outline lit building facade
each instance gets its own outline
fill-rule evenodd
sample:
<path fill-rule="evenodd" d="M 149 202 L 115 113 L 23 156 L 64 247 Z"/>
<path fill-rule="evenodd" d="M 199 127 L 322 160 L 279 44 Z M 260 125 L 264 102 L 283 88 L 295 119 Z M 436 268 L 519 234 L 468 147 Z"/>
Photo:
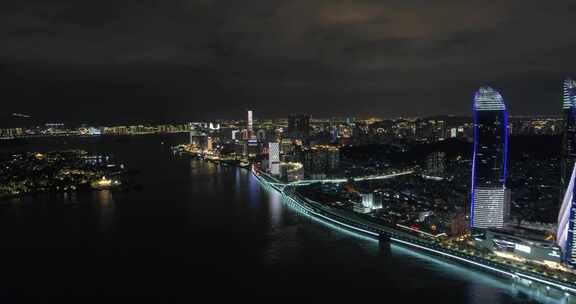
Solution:
<path fill-rule="evenodd" d="M 192 125 L 190 127 L 190 131 L 189 136 L 190 134 L 190 140 L 189 144 L 196 147 L 200 146 L 198 137 L 200 136 L 200 132 L 196 129 L 196 126 Z"/>
<path fill-rule="evenodd" d="M 254 135 L 253 132 L 253 112 L 252 110 L 248 110 L 247 115 L 247 139 L 252 139 Z"/>
<path fill-rule="evenodd" d="M 206 151 L 210 152 L 213 151 L 214 147 L 214 141 L 212 137 L 207 137 L 206 142 Z"/>
<path fill-rule="evenodd" d="M 509 213 L 510 193 L 506 188 L 506 172 L 508 152 L 508 123 L 507 110 L 503 99 L 499 92 L 489 87 L 482 87 L 476 93 L 474 97 L 473 113 L 474 125 L 474 144 L 472 171 L 471 200 L 470 223 L 472 228 L 480 229 L 491 228 L 502 228 Z"/>
<path fill-rule="evenodd" d="M 562 143 L 561 158 L 562 156 L 561 165 L 561 189 L 563 190 L 567 188 L 570 181 L 571 174 L 576 160 L 576 138 L 575 140 L 576 132 L 576 81 L 569 79 L 565 79 L 563 85 L 563 110 Z"/>
<path fill-rule="evenodd" d="M 532 230 L 512 229 L 487 229 L 483 235 L 474 237 L 475 244 L 479 248 L 488 249 L 498 256 L 515 259 L 517 261 L 529 261 L 540 264 L 547 265 L 553 264 L 556 265 L 561 262 L 561 248 L 557 246 L 543 234 Z"/>
<path fill-rule="evenodd" d="M 574 233 L 574 229 L 576 218 L 576 210 L 574 200 L 574 185 L 576 174 L 576 165 L 572 171 L 571 177 L 563 200 L 558 219 L 558 226 L 556 238 L 558 244 L 562 249 L 563 261 L 572 266 L 576 266 L 576 251 L 574 245 L 576 242 L 576 236 Z"/>
<path fill-rule="evenodd" d="M 260 129 L 254 133 L 256 134 L 255 136 L 258 142 L 263 142 L 265 141 L 267 136 L 266 135 L 266 131 L 262 129 Z"/>
<path fill-rule="evenodd" d="M 279 143 L 275 142 L 270 142 L 269 145 L 268 154 L 269 152 L 269 169 L 271 174 L 275 175 L 279 175 L 280 173 L 280 147 Z"/>
<path fill-rule="evenodd" d="M 340 167 L 340 159 L 339 148 L 332 146 L 327 146 L 319 145 L 311 148 L 302 150 L 299 161 L 303 162 L 307 178 L 314 179 L 325 179 L 326 177 L 335 175 Z"/>
<path fill-rule="evenodd" d="M 232 140 L 240 140 L 241 138 L 242 137 L 238 134 L 241 134 L 241 131 L 239 130 L 232 130 L 231 135 Z"/>
<path fill-rule="evenodd" d="M 429 154 L 426 161 L 427 169 L 426 173 L 430 176 L 438 177 L 442 177 L 445 175 L 446 159 L 446 152 L 436 151 L 430 154 Z"/>
<path fill-rule="evenodd" d="M 291 162 L 289 163 L 281 163 L 280 165 L 281 179 L 287 182 L 293 182 L 298 181 L 304 179 L 304 172 L 302 164 L 298 163 Z"/>
<path fill-rule="evenodd" d="M 372 209 L 374 204 L 374 193 L 370 192 L 368 193 L 362 193 L 360 194 L 361 198 L 361 203 L 363 207 Z"/>

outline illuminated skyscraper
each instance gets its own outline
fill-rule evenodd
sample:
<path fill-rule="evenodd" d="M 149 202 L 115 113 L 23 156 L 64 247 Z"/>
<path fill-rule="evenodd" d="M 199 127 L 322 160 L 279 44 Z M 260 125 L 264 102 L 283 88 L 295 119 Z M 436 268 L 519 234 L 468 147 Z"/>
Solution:
<path fill-rule="evenodd" d="M 576 132 L 576 82 L 569 78 L 563 81 L 563 118 L 562 141 L 561 158 L 562 156 L 561 165 L 561 189 L 563 190 L 567 188 L 571 175 L 571 171 L 574 166 L 576 159 L 576 138 L 575 140 Z"/>
<path fill-rule="evenodd" d="M 242 137 L 238 134 L 241 134 L 240 130 L 232 130 L 231 135 L 232 133 L 231 137 L 232 135 L 232 140 L 240 140 L 241 138 Z"/>
<path fill-rule="evenodd" d="M 214 144 L 213 139 L 212 137 L 207 137 L 206 142 L 206 151 L 210 152 L 213 151 L 213 142 Z"/>
<path fill-rule="evenodd" d="M 568 185 L 560 211 L 558 219 L 558 226 L 556 239 L 557 243 L 562 249 L 563 260 L 573 266 L 576 266 L 576 251 L 574 245 L 576 241 L 574 231 L 574 227 L 576 219 L 576 211 L 574 199 L 574 185 L 576 174 L 576 167 L 573 166 L 572 174 Z"/>
<path fill-rule="evenodd" d="M 279 175 L 280 173 L 280 147 L 279 143 L 275 142 L 271 142 L 270 144 L 269 142 L 269 151 L 268 149 L 269 157 L 269 169 L 271 174 L 275 175 Z"/>
<path fill-rule="evenodd" d="M 256 132 L 254 133 L 256 134 L 255 136 L 258 142 L 262 143 L 266 141 L 268 136 L 266 130 L 262 129 L 260 129 Z"/>
<path fill-rule="evenodd" d="M 247 138 L 250 139 L 253 137 L 253 112 L 252 110 L 248 110 L 247 115 Z"/>
<path fill-rule="evenodd" d="M 470 220 L 472 228 L 502 228 L 509 213 L 509 202 L 510 194 L 505 185 L 506 177 L 508 134 L 507 111 L 502 97 L 499 92 L 489 87 L 482 87 L 475 93 L 473 109 L 474 129 L 474 149 L 472 169 L 471 204 Z"/>

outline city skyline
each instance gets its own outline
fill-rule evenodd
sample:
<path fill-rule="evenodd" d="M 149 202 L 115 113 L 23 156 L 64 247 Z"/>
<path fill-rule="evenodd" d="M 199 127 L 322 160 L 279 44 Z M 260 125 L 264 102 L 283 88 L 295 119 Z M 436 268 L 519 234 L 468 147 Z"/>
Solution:
<path fill-rule="evenodd" d="M 24 112 L 22 105 L 8 105 L 13 111 L 7 111 L 1 114 L 0 127 L 10 127 L 28 125 L 39 125 L 47 123 L 63 122 L 67 124 L 78 125 L 89 123 L 104 125 L 119 125 L 127 123 L 138 124 L 147 124 L 194 121 L 232 121 L 242 113 L 242 109 L 234 108 L 226 114 L 222 111 L 212 111 L 204 116 L 199 115 L 193 111 L 189 114 L 176 111 L 171 115 L 165 115 L 160 112 L 154 112 L 152 116 L 148 113 L 141 115 L 135 112 L 123 117 L 117 117 L 111 118 L 110 113 L 104 113 L 100 116 L 86 115 L 82 116 L 77 113 L 71 115 L 64 111 L 58 111 L 65 114 L 50 114 L 44 110 L 38 111 L 33 108 Z M 343 104 L 341 110 L 329 112 L 321 112 L 314 110 L 303 111 L 296 108 L 288 112 L 297 113 L 305 113 L 314 118 L 326 119 L 339 117 L 372 118 L 384 119 L 429 117 L 442 116 L 472 117 L 468 111 L 447 111 L 433 110 L 427 113 L 418 112 L 413 106 L 411 111 L 400 111 L 395 113 L 371 111 L 358 112 L 350 111 L 347 106 Z M 557 103 L 564 103 L 564 97 L 557 92 L 563 89 L 563 82 L 571 77 L 561 77 L 556 80 L 557 89 L 547 91 L 553 102 L 543 103 L 548 105 L 545 110 L 537 112 L 529 111 L 529 107 L 525 107 L 511 108 L 511 117 L 521 117 L 525 116 L 532 117 L 559 117 L 565 115 L 563 111 L 558 111 Z M 254 119 L 254 121 L 265 119 L 274 119 L 289 118 L 290 114 L 280 114 L 283 112 L 273 112 L 265 105 L 258 109 L 260 114 L 260 119 Z M 473 94 L 472 89 L 457 105 L 459 110 Z M 163 98 L 158 96 L 157 100 L 146 102 L 150 104 L 156 103 L 163 104 Z M 533 93 L 537 91 L 524 90 L 524 93 Z M 452 91 L 461 91 L 459 88 Z M 306 106 L 302 107 L 310 109 Z"/>
<path fill-rule="evenodd" d="M 121 296 L 213 298 L 223 292 L 241 298 L 303 296 L 341 299 L 345 296 L 420 303 L 576 303 L 576 31 L 576 1 L 342 0 L 114 0 L 84 1 L 7 0 L 0 12 L 0 101 L 0 254 L 5 260 L 0 278 L 0 298 L 9 301 L 32 296 Z"/>
<path fill-rule="evenodd" d="M 269 121 L 261 125 L 257 124 L 258 110 L 245 110 L 243 117 L 233 124 L 209 122 L 150 127 L 138 126 L 92 129 L 96 134 L 68 133 L 62 123 L 47 123 L 47 128 L 64 132 L 63 136 L 84 135 L 91 137 L 109 134 L 118 135 L 189 132 L 188 143 L 170 147 L 174 156 L 181 153 L 188 154 L 194 159 L 247 170 L 268 191 L 273 191 L 291 200 L 291 208 L 301 208 L 309 216 L 316 216 L 357 232 L 364 233 L 380 242 L 392 241 L 415 247 L 459 261 L 515 277 L 521 275 L 533 280 L 544 271 L 543 284 L 559 288 L 567 298 L 567 291 L 576 292 L 571 282 L 576 272 L 565 267 L 573 263 L 573 198 L 574 174 L 567 190 L 558 219 L 557 239 L 552 224 L 536 222 L 534 216 L 525 216 L 521 205 L 524 198 L 531 199 L 525 191 L 537 184 L 539 203 L 550 203 L 543 196 L 549 195 L 547 183 L 557 184 L 561 179 L 541 179 L 534 173 L 527 174 L 517 166 L 523 163 L 540 171 L 542 163 L 515 159 L 511 176 L 507 175 L 509 131 L 529 127 L 526 136 L 539 129 L 549 137 L 561 134 L 571 137 L 568 129 L 570 115 L 557 119 L 519 119 L 516 126 L 509 124 L 507 106 L 501 93 L 491 87 L 482 86 L 476 92 L 473 99 L 472 120 L 400 120 L 392 124 L 344 119 L 335 124 L 330 121 L 312 123 L 309 115 L 289 114 L 285 121 Z M 365 149 L 366 139 L 388 133 L 382 152 L 418 150 L 424 147 L 423 151 L 449 138 L 455 138 L 447 145 L 464 143 L 473 148 L 472 156 L 452 148 L 450 157 L 445 153 L 429 153 L 418 161 L 398 162 L 347 153 L 348 149 Z M 14 182 L 3 188 L 5 196 L 46 191 L 47 180 L 38 181 L 34 178 L 19 180 L 19 175 L 13 175 Z M 28 164 L 47 159 L 43 152 L 10 155 L 7 169 L 38 168 Z M 91 188 L 121 187 L 123 180 L 109 179 L 100 171 L 91 172 L 77 171 L 92 177 Z M 560 173 L 560 166 L 552 165 L 560 158 L 551 158 L 544 161 L 545 166 Z M 79 178 L 65 181 L 75 183 L 64 187 L 63 191 L 86 183 L 86 179 Z M 514 219 L 510 217 L 512 191 L 516 191 Z M 462 211 L 471 199 L 468 225 Z M 572 98 L 566 89 L 564 109 L 569 108 Z M 370 215 L 374 222 L 363 222 L 357 215 Z M 472 184 L 461 178 L 471 171 Z M 61 175 L 52 176 L 40 175 L 48 179 L 62 180 Z M 51 153 L 48 162 L 52 162 L 60 155 Z M 51 191 L 62 191 L 56 183 Z M 571 81 L 567 78 L 565 87 L 570 89 Z M 529 178 L 519 185 L 518 178 Z M 55 171 L 67 176 L 69 171 Z M 507 188 L 508 178 L 514 186 Z M 557 209 L 553 203 L 545 208 Z M 103 159 L 91 156 L 84 159 Z M 176 140 L 188 137 L 180 135 Z M 564 147 L 558 144 L 558 152 Z"/>
<path fill-rule="evenodd" d="M 16 113 L 2 113 L 2 119 L 0 122 L 0 128 L 33 127 L 46 127 L 52 125 L 57 125 L 63 127 L 103 127 L 126 126 L 145 126 L 177 124 L 198 123 L 210 123 L 217 122 L 238 123 L 248 121 L 246 119 L 235 117 L 223 118 L 215 114 L 215 118 L 207 117 L 195 119 L 188 118 L 176 119 L 147 119 L 143 117 L 125 120 L 121 119 L 117 120 L 96 119 L 82 120 L 78 117 L 71 120 L 60 120 L 44 116 L 34 116 L 26 114 Z M 419 116 L 417 115 L 392 115 L 387 116 L 369 115 L 340 115 L 315 116 L 306 112 L 310 119 L 323 121 L 328 120 L 337 120 L 350 119 L 350 121 L 391 121 L 401 119 L 415 120 L 420 119 L 457 118 L 468 118 L 472 119 L 473 115 L 469 113 L 456 114 L 450 113 L 439 113 Z M 522 119 L 526 118 L 541 119 L 563 119 L 565 112 L 559 111 L 560 112 L 549 114 L 540 113 L 532 114 L 512 114 L 508 116 L 512 119 Z M 290 114 L 283 114 L 275 116 L 254 117 L 253 123 L 260 123 L 273 120 L 284 120 L 289 122 L 290 118 L 295 113 L 303 113 L 303 111 L 295 111 Z M 243 116 L 244 111 L 238 110 L 236 114 Z"/>

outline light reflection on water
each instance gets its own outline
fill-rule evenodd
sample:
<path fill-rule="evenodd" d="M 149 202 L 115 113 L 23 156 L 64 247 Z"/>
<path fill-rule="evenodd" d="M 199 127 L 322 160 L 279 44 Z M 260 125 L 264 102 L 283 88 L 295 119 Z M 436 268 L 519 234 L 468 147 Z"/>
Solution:
<path fill-rule="evenodd" d="M 470 269 L 462 265 L 436 258 L 404 247 L 396 244 L 390 244 L 392 252 L 405 258 L 409 257 L 415 258 L 424 263 L 424 265 L 434 271 L 439 271 L 451 276 L 455 275 L 460 278 L 475 283 L 468 285 L 468 293 L 470 303 L 501 303 L 505 294 L 512 295 L 516 297 L 526 298 L 541 303 L 574 303 L 572 296 L 566 297 L 563 292 L 551 289 L 549 292 L 542 286 L 532 288 L 521 282 L 512 280 L 507 278 L 501 278 L 490 273 L 485 273 L 474 269 Z"/>
<path fill-rule="evenodd" d="M 259 206 L 261 193 L 263 190 L 260 185 L 256 178 L 251 175 L 247 177 L 248 179 L 248 202 L 251 208 L 256 208 Z M 236 169 L 239 170 L 243 170 L 241 169 Z"/>
<path fill-rule="evenodd" d="M 272 194 L 269 196 L 270 202 L 269 200 L 270 217 L 271 225 L 271 229 L 274 230 L 278 229 L 282 227 L 282 219 L 283 215 L 282 213 L 283 209 L 282 207 L 281 196 L 277 194 L 276 195 Z"/>
<path fill-rule="evenodd" d="M 102 190 L 95 193 L 95 199 L 98 203 L 99 213 L 100 218 L 99 223 L 100 232 L 107 232 L 113 230 L 115 224 L 116 216 L 116 208 L 113 195 L 109 190 Z"/>

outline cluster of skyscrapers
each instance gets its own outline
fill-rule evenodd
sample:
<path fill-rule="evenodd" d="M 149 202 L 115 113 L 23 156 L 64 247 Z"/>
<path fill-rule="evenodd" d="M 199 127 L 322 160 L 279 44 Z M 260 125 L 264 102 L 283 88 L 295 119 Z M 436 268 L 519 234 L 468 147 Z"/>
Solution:
<path fill-rule="evenodd" d="M 473 116 L 474 142 L 472 166 L 470 226 L 474 230 L 499 229 L 504 227 L 510 212 L 510 191 L 506 186 L 508 151 L 508 117 L 507 108 L 501 93 L 489 87 L 482 87 L 476 92 L 473 102 Z M 576 236 L 574 232 L 576 221 L 576 205 L 574 191 L 576 173 L 576 81 L 567 78 L 563 84 L 563 130 L 561 158 L 561 189 L 566 191 L 560 208 L 556 238 L 556 243 L 562 250 L 562 259 L 567 265 L 576 266 Z"/>

